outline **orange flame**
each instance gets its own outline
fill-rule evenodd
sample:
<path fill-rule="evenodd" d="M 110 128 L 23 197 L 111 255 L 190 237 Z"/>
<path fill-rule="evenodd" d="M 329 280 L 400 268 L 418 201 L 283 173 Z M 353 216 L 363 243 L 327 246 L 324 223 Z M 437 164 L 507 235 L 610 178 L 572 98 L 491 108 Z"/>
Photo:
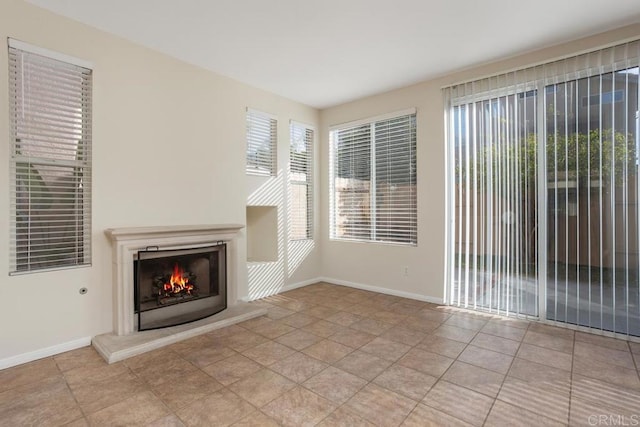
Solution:
<path fill-rule="evenodd" d="M 195 287 L 184 274 L 184 270 L 175 263 L 173 273 L 170 277 L 169 282 L 164 284 L 164 290 L 166 294 L 178 294 L 182 293 L 191 294 L 191 290 Z"/>

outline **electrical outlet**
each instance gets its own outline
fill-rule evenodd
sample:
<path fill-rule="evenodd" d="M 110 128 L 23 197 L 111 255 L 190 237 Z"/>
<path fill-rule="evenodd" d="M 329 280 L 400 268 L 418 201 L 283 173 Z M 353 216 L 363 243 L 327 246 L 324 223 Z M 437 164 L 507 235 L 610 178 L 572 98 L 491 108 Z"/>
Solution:
<path fill-rule="evenodd" d="M 409 267 L 407 266 L 402 266 L 401 268 L 401 272 L 402 276 L 407 277 L 409 276 Z"/>

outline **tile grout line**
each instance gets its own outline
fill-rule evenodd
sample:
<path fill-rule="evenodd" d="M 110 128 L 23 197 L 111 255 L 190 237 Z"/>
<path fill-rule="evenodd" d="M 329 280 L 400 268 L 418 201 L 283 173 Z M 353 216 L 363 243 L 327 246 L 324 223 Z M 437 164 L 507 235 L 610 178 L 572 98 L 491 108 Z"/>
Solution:
<path fill-rule="evenodd" d="M 258 411 L 262 412 L 264 414 L 263 408 L 281 397 L 289 391 L 299 387 L 311 393 L 320 398 L 324 399 L 333 404 L 337 403 L 320 395 L 306 387 L 303 383 L 295 381 L 271 369 L 272 364 L 267 366 L 261 364 L 261 369 L 263 368 L 267 369 L 277 375 L 281 376 L 294 383 L 295 385 L 293 388 L 277 396 L 273 399 L 260 407 L 256 407 Z M 334 367 L 333 363 L 329 363 L 325 361 L 310 355 L 308 355 L 302 351 L 306 348 L 311 347 L 313 344 L 299 350 L 291 348 L 285 344 L 281 344 L 291 349 L 296 353 L 301 354 L 327 364 L 325 368 L 310 377 L 310 378 L 323 372 L 330 368 L 330 367 Z M 309 324 L 312 324 L 322 320 L 327 321 L 326 319 L 320 318 L 310 314 L 301 313 L 301 311 L 295 311 L 294 309 L 294 313 L 277 320 L 271 319 L 273 321 L 280 321 L 285 318 L 299 313 L 309 316 L 315 319 L 317 319 Z M 319 341 L 330 339 L 330 336 L 332 336 L 336 333 L 332 333 L 329 337 L 324 337 L 317 335 L 310 331 L 304 329 L 303 330 L 304 326 L 300 327 L 292 326 L 296 331 L 303 331 L 311 334 L 322 339 Z M 337 406 L 317 423 L 316 424 L 320 423 L 329 416 L 346 403 L 345 401 L 343 404 Z M 351 349 L 353 350 L 343 357 L 338 360 L 341 360 L 345 357 L 357 350 L 358 349 Z M 273 342 L 278 342 L 276 341 L 277 337 L 274 339 L 266 337 L 264 337 Z M 367 385 L 367 383 L 357 390 L 359 391 Z M 238 395 L 238 397 L 245 401 L 245 399 Z M 251 402 L 248 403 L 255 407 Z M 309 379 L 307 377 L 303 382 Z M 318 304 L 314 306 L 319 306 Z M 327 322 L 334 323 L 329 321 Z M 256 332 L 252 330 L 252 332 Z M 233 392 L 232 390 L 229 391 Z M 283 334 L 281 335 L 287 335 Z"/>
<path fill-rule="evenodd" d="M 340 408 L 347 405 L 347 404 L 356 394 L 369 385 L 373 384 L 389 392 L 396 394 L 400 396 L 405 397 L 414 402 L 410 412 L 403 418 L 403 423 L 406 418 L 410 416 L 413 411 L 420 403 L 420 402 L 391 390 L 387 389 L 387 388 L 374 383 L 375 378 L 376 378 L 383 374 L 388 368 L 397 364 L 397 360 L 394 361 L 390 363 L 392 364 L 384 370 L 373 379 L 371 380 L 365 379 L 356 375 L 356 377 L 363 379 L 367 382 L 360 387 L 348 400 L 341 404 L 329 414 L 326 415 L 324 419 L 328 417 L 334 412 Z M 364 344 L 362 347 L 356 348 L 350 353 L 346 355 L 340 359 L 341 360 L 348 356 L 356 351 L 362 351 L 375 357 L 379 357 L 377 355 L 368 353 L 360 349 L 368 344 Z M 412 346 L 408 346 L 409 348 L 400 358 L 410 351 L 422 342 L 422 339 L 418 343 Z M 334 366 L 339 360 L 328 366 L 323 371 L 331 367 L 337 369 L 341 369 Z M 302 387 L 310 391 L 315 394 L 314 390 L 310 390 L 302 384 L 298 384 Z M 402 321 L 392 325 L 392 327 L 401 326 Z M 376 338 L 373 338 L 373 340 L 380 338 L 384 333 L 380 335 L 376 335 Z M 348 328 L 350 326 L 339 325 Z M 443 321 L 440 325 L 444 324 Z M 331 339 L 328 336 L 327 339 Z M 450 317 L 448 315 L 447 319 Z M 386 360 L 385 358 L 381 360 Z M 405 316 L 408 317 L 410 316 Z M 322 319 L 325 320 L 327 319 Z M 376 320 L 378 319 L 373 319 Z M 382 322 L 385 323 L 387 322 Z M 403 344 L 405 343 L 400 343 Z"/>
<path fill-rule="evenodd" d="M 517 355 L 524 341 L 525 336 L 529 329 L 529 323 L 525 329 L 525 333 L 520 341 L 519 340 L 518 347 L 513 356 L 513 358 L 509 366 L 509 368 L 505 374 L 495 398 L 489 410 L 486 415 L 482 425 L 485 425 L 496 403 L 499 399 L 500 392 L 501 392 L 505 382 L 514 363 L 517 357 Z"/>
<path fill-rule="evenodd" d="M 50 356 L 59 371 L 67 389 L 76 403 L 76 404 L 82 415 L 83 416 L 79 418 L 70 422 L 79 421 L 77 420 L 83 419 L 88 422 L 87 415 L 82 407 L 78 401 L 69 384 L 65 375 L 57 361 L 55 360 L 55 356 Z"/>
<path fill-rule="evenodd" d="M 349 408 L 345 405 L 356 395 L 363 389 L 369 385 L 373 384 L 390 392 L 397 393 L 384 387 L 378 385 L 373 382 L 376 379 L 370 380 L 366 379 L 359 376 L 351 373 L 347 371 L 346 372 L 357 377 L 366 381 L 363 385 L 356 390 L 346 401 L 340 404 L 336 402 L 319 395 L 315 392 L 307 387 L 302 383 L 296 383 L 296 385 L 312 393 L 317 396 L 326 400 L 333 404 L 337 404 L 337 406 L 321 420 L 317 424 L 321 423 L 322 421 L 326 419 L 332 414 L 342 407 Z M 371 354 L 363 350 L 360 349 L 368 344 L 368 343 L 356 348 L 352 348 L 352 351 L 333 363 L 329 363 L 325 361 L 316 358 L 312 356 L 308 356 L 313 358 L 322 362 L 327 363 L 328 366 L 321 371 L 309 378 L 313 378 L 316 375 L 318 375 L 323 372 L 330 368 L 339 369 L 335 364 L 357 351 L 362 351 L 367 354 L 369 354 L 375 357 L 379 356 Z M 351 329 L 355 331 L 360 331 L 349 327 L 351 325 L 342 325 L 327 319 L 319 319 L 324 320 L 335 324 L 341 327 Z M 416 402 L 412 407 L 411 411 L 409 413 L 403 420 L 410 415 L 413 410 L 419 402 Z M 329 336 L 325 338 L 323 337 L 319 337 L 321 338 L 330 340 L 332 336 L 336 334 L 334 333 Z M 371 334 L 375 336 L 370 342 L 378 338 L 383 334 L 377 335 Z M 376 378 L 386 371 L 386 369 L 375 377 Z M 409 346 L 408 352 L 414 347 Z M 306 354 L 301 351 L 295 350 L 302 354 Z M 363 320 L 367 316 L 359 316 L 364 318 L 360 320 Z M 392 328 L 399 325 L 398 324 L 394 324 Z M 296 329 L 300 330 L 303 328 L 298 328 Z M 396 362 L 392 362 L 392 366 Z M 344 312 L 341 310 L 339 310 L 339 312 Z M 386 360 L 385 358 L 381 360 Z M 407 396 L 399 395 L 405 397 Z M 405 352 L 403 355 L 407 353 Z M 373 319 L 376 320 L 378 319 Z M 385 323 L 387 322 L 382 322 Z M 309 347 L 311 346 L 306 346 Z"/>
<path fill-rule="evenodd" d="M 385 373 L 388 369 L 396 365 L 401 366 L 403 365 L 398 365 L 398 361 L 405 355 L 409 352 L 417 347 L 424 339 L 424 338 L 414 345 L 408 345 L 409 348 L 404 354 L 391 363 L 391 365 L 378 374 L 376 377 L 371 380 L 364 379 L 368 382 L 361 387 L 360 387 L 357 392 L 353 394 L 350 398 L 333 411 L 332 413 L 336 411 L 340 408 L 346 406 L 349 401 L 359 392 L 367 386 L 372 384 L 394 394 L 398 394 L 399 396 L 407 398 L 415 403 L 411 408 L 411 409 L 407 415 L 403 417 L 402 421 L 397 425 L 401 425 L 407 418 L 411 416 L 411 415 L 415 409 L 422 401 L 428 392 L 425 395 L 421 400 L 415 400 L 405 395 L 389 389 L 383 386 L 374 383 L 375 379 L 379 377 Z M 375 357 L 379 356 L 372 354 L 360 349 L 368 344 L 364 344 L 364 345 L 354 350 L 355 351 L 362 351 L 367 354 L 369 354 Z M 397 323 L 392 327 L 402 326 L 402 321 Z M 423 334 L 425 333 L 410 328 L 406 328 L 410 330 L 418 332 Z M 384 334 L 384 333 L 375 337 L 372 341 Z M 442 321 L 438 327 L 445 323 Z M 437 379 L 434 385 L 439 381 Z M 410 315 L 405 317 L 411 317 Z M 406 345 L 405 343 L 399 343 Z M 387 361 L 389 360 L 383 359 L 381 359 Z M 328 414 L 326 418 L 331 414 Z M 447 319 L 450 317 L 448 315 Z M 392 342 L 397 342 L 396 340 Z M 411 369 L 410 367 L 406 369 Z M 416 372 L 421 372 L 420 370 Z M 340 368 L 335 367 L 338 369 Z M 388 340 L 391 341 L 393 340 Z M 346 357 L 349 355 L 345 356 Z M 361 378 L 363 377 L 358 377 Z"/>
<path fill-rule="evenodd" d="M 476 336 L 481 332 L 482 328 L 481 328 L 474 331 L 475 332 L 472 338 L 468 341 L 463 349 L 458 356 L 454 359 L 454 363 L 458 359 L 459 355 L 468 347 Z M 456 325 L 446 325 L 446 321 L 450 319 L 452 315 L 456 314 L 454 312 L 453 314 L 449 314 L 443 321 L 439 323 L 438 327 L 429 332 L 431 332 L 435 331 L 437 329 L 442 326 L 453 326 L 460 328 L 461 327 Z M 374 380 L 369 381 L 369 380 L 364 379 L 368 382 L 358 389 L 358 392 L 368 385 L 370 384 L 374 384 L 373 382 Z M 446 373 L 450 367 L 439 377 L 431 388 L 435 387 L 435 386 Z M 421 340 L 421 341 L 414 345 L 409 348 L 405 354 L 412 349 L 416 348 L 423 340 Z M 346 405 L 346 403 L 358 393 L 356 391 L 353 396 L 344 403 L 334 410 L 334 411 L 341 407 Z M 404 418 L 408 417 L 418 404 L 420 404 L 420 400 L 412 407 L 412 411 Z M 364 345 L 359 348 L 354 349 L 350 354 L 356 351 L 360 350 L 361 347 L 364 347 Z M 396 326 L 401 326 L 402 321 L 398 323 L 392 325 Z M 301 384 L 296 384 L 308 390 L 305 386 Z M 467 388 L 463 386 L 460 386 L 474 392 L 476 391 Z M 394 392 L 391 390 L 389 390 L 384 387 L 380 387 L 382 388 L 388 391 Z M 393 361 L 391 366 L 393 366 L 396 362 L 397 364 L 397 359 L 394 363 Z M 335 368 L 334 364 L 330 364 L 328 365 Z M 373 339 L 375 339 L 380 337 L 380 335 L 376 335 L 376 338 Z M 488 322 L 488 321 L 483 325 L 484 328 Z M 349 326 L 338 325 L 340 326 L 347 327 L 348 329 Z M 328 337 L 324 339 L 330 339 L 330 337 Z M 321 320 L 325 320 L 326 322 L 326 319 L 319 319 Z M 349 356 L 347 355 L 346 355 L 342 358 Z M 384 371 L 380 373 L 381 376 Z M 454 416 L 454 418 L 458 419 L 460 418 L 458 418 Z M 368 317 L 366 316 L 362 316 L 366 318 Z M 461 328 L 462 329 L 468 329 L 466 328 Z M 447 338 L 442 337 L 446 340 Z M 411 330 L 415 330 L 410 328 L 409 328 Z M 314 391 L 310 390 L 309 391 L 313 392 Z M 327 417 L 330 415 L 328 413 Z M 272 339 L 268 338 L 269 339 L 273 341 Z M 298 328 L 296 329 L 300 329 L 302 328 Z M 324 369 L 326 370 L 328 367 Z M 353 329 L 356 330 L 357 332 L 357 329 Z M 292 315 L 294 314 L 293 312 Z M 280 320 L 282 319 L 277 319 Z M 376 320 L 378 319 L 373 319 Z M 402 319 L 405 320 L 407 319 Z M 354 328 L 349 328 L 352 329 Z M 495 397 L 494 400 L 495 402 Z"/>
<path fill-rule="evenodd" d="M 573 342 L 571 358 L 571 374 L 570 376 L 569 401 L 567 417 L 567 425 L 569 425 L 571 420 L 571 411 L 573 398 L 574 380 L 574 370 L 575 350 L 576 342 L 575 335 L 575 331 L 573 337 Z"/>
<path fill-rule="evenodd" d="M 453 358 L 453 361 L 445 371 L 440 375 L 422 400 L 422 402 L 426 398 L 430 391 L 438 385 L 442 381 L 448 382 L 442 379 L 450 369 L 469 346 L 473 340 L 477 335 L 481 331 L 477 330 L 473 336 L 467 343 L 461 342 L 465 344 L 465 346 L 455 358 Z M 435 408 L 427 403 L 424 404 L 436 410 L 444 413 L 451 416 L 456 419 L 462 421 L 466 423 L 466 421 L 461 419 L 455 415 L 441 409 Z M 477 393 L 479 392 L 470 389 L 464 386 L 453 384 L 455 385 Z M 436 330 L 446 322 L 453 314 L 451 314 L 446 320 L 442 322 L 440 326 L 433 331 Z M 432 354 L 438 354 L 437 352 Z M 460 361 L 462 363 L 466 362 Z"/>

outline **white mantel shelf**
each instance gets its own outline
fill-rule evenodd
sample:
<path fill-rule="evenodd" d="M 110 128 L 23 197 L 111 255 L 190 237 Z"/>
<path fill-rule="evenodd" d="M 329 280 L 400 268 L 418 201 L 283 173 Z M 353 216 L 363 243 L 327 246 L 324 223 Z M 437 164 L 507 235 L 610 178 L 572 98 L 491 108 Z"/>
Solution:
<path fill-rule="evenodd" d="M 188 225 L 166 226 L 135 227 L 110 228 L 105 230 L 105 234 L 113 240 L 135 239 L 147 236 L 178 235 L 191 235 L 195 234 L 217 232 L 215 233 L 236 232 L 243 228 L 245 225 L 237 224 L 206 224 L 204 225 Z"/>
<path fill-rule="evenodd" d="M 114 325 L 113 333 L 118 336 L 124 336 L 136 333 L 134 325 L 134 281 L 133 272 L 134 258 L 140 250 L 155 246 L 164 249 L 174 249 L 202 247 L 223 242 L 227 245 L 227 307 L 232 307 L 237 303 L 238 275 L 238 251 L 237 244 L 238 234 L 245 225 L 237 224 L 206 224 L 204 225 L 185 225 L 163 226 L 108 228 L 104 231 L 106 236 L 110 238 L 112 245 L 114 307 L 113 314 Z"/>

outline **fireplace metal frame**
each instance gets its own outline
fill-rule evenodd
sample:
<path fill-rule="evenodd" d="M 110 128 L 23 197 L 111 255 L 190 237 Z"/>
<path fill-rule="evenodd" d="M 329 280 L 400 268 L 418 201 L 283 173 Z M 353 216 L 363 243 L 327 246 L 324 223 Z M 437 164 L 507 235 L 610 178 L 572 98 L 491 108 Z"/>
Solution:
<path fill-rule="evenodd" d="M 137 331 L 144 331 L 158 329 L 190 323 L 214 315 L 223 311 L 228 307 L 228 271 L 227 244 L 223 241 L 219 241 L 212 245 L 162 249 L 157 246 L 150 246 L 137 251 L 134 261 L 134 311 L 137 318 Z M 157 255 L 149 257 L 148 260 L 166 257 L 171 252 L 183 255 L 203 254 L 218 251 L 218 271 L 218 281 L 222 280 L 223 284 L 218 283 L 218 295 L 198 297 L 179 303 L 170 304 L 164 307 L 155 307 L 151 309 L 141 309 L 141 299 L 138 294 L 138 290 L 140 281 L 140 269 L 138 266 L 140 260 L 148 254 Z M 213 311 L 203 311 L 204 315 L 199 315 L 184 321 L 175 322 L 152 327 L 142 327 L 142 313 L 174 306 L 184 303 L 189 303 L 209 299 L 219 297 L 222 299 L 221 304 L 216 305 Z"/>

